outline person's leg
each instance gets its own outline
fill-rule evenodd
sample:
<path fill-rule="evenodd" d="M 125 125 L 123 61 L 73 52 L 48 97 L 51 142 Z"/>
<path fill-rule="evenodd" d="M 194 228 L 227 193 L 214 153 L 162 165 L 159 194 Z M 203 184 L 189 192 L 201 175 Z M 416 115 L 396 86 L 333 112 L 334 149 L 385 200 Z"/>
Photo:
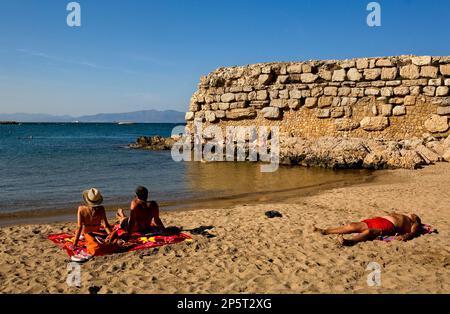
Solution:
<path fill-rule="evenodd" d="M 129 222 L 129 217 L 127 217 L 123 211 L 123 209 L 119 208 L 117 212 L 116 216 L 118 220 L 119 226 L 120 229 L 127 230 Z"/>
<path fill-rule="evenodd" d="M 322 233 L 323 235 L 334 234 L 343 234 L 360 233 L 368 229 L 367 224 L 363 222 L 353 222 L 349 224 L 344 226 L 331 228 L 323 229 L 322 229 L 315 227 L 315 231 Z"/>
<path fill-rule="evenodd" d="M 124 213 L 122 208 L 119 208 L 117 212 L 116 217 L 120 220 L 124 218 L 128 218 L 127 217 Z"/>
<path fill-rule="evenodd" d="M 360 233 L 356 235 L 355 235 L 350 239 L 346 239 L 342 238 L 340 241 L 343 245 L 350 246 L 356 244 L 356 243 L 370 240 L 374 240 L 377 236 L 381 235 L 381 230 L 377 229 L 366 229 Z"/>

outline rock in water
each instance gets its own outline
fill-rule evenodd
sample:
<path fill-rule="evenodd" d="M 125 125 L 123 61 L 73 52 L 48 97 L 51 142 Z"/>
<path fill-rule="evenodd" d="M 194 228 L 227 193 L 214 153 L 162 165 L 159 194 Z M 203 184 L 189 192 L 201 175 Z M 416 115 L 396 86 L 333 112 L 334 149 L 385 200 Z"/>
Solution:
<path fill-rule="evenodd" d="M 136 143 L 132 144 L 129 145 L 130 148 L 136 149 L 159 150 L 170 150 L 175 143 L 176 139 L 169 137 L 164 137 L 160 136 L 156 135 L 158 136 L 145 137 L 147 136 L 142 136 L 137 139 Z"/>

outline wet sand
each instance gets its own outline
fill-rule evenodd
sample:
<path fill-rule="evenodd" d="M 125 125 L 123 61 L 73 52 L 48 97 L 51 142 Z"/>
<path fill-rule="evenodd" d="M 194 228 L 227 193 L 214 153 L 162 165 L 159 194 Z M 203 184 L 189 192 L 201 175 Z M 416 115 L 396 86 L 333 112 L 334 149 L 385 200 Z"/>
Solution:
<path fill-rule="evenodd" d="M 207 232 L 214 237 L 195 234 L 193 243 L 183 243 L 151 250 L 95 258 L 81 266 L 81 288 L 68 287 L 66 283 L 68 261 L 66 254 L 45 238 L 50 233 L 74 230 L 74 223 L 61 223 L 5 226 L 0 229 L 0 293 L 88 293 L 90 287 L 101 287 L 99 293 L 410 293 L 450 293 L 450 228 L 448 222 L 450 218 L 450 163 L 441 163 L 419 170 L 377 171 L 374 180 L 360 184 L 336 186 L 314 193 L 294 195 L 285 200 L 268 198 L 265 204 L 244 201 L 239 205 L 223 208 L 210 208 L 162 213 L 162 218 L 167 225 L 176 225 L 188 229 L 204 226 L 214 226 Z M 408 242 L 385 243 L 380 241 L 362 243 L 352 247 L 340 247 L 336 236 L 325 236 L 312 232 L 313 224 L 321 227 L 355 221 L 385 213 L 392 208 L 404 212 L 415 212 L 426 222 L 436 227 L 440 233 L 423 236 Z M 366 282 L 369 272 L 366 268 L 371 261 L 381 265 L 381 286 L 369 287 Z M 282 218 L 269 219 L 263 214 L 268 210 L 277 210 L 283 214 Z"/>

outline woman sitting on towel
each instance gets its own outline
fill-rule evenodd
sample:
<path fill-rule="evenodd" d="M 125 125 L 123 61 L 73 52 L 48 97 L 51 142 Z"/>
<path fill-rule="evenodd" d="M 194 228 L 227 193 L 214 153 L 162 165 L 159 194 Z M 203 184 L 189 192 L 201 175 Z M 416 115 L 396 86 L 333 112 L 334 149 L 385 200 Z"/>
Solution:
<path fill-rule="evenodd" d="M 106 215 L 105 208 L 102 206 L 103 198 L 100 192 L 96 188 L 92 188 L 83 192 L 84 205 L 79 206 L 78 211 L 78 227 L 73 245 L 74 250 L 77 246 L 82 232 L 85 239 L 88 254 L 93 255 L 100 255 L 112 253 L 119 251 L 121 247 L 116 232 L 112 232 L 112 229 L 108 222 Z"/>

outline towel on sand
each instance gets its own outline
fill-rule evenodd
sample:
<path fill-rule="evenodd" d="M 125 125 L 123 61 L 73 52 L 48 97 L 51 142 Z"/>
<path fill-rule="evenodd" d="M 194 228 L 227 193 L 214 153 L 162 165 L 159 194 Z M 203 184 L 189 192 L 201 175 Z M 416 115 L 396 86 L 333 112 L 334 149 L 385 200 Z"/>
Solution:
<path fill-rule="evenodd" d="M 436 229 L 430 225 L 426 224 L 423 224 L 419 233 L 419 236 L 427 234 L 436 233 L 438 233 Z M 396 236 L 380 236 L 376 239 L 386 242 L 390 242 L 395 240 Z"/>
<path fill-rule="evenodd" d="M 174 244 L 186 241 L 192 241 L 192 238 L 188 234 L 181 233 L 170 235 L 146 234 L 134 232 L 126 243 L 126 247 L 120 252 L 127 252 L 151 248 L 157 247 L 169 244 Z M 67 252 L 69 257 L 76 256 L 88 256 L 86 244 L 84 239 L 79 240 L 77 249 L 73 250 L 71 249 L 74 239 L 74 234 L 64 233 L 60 233 L 58 234 L 52 234 L 48 236 L 48 239 Z M 101 256 L 106 254 L 97 254 Z"/>

